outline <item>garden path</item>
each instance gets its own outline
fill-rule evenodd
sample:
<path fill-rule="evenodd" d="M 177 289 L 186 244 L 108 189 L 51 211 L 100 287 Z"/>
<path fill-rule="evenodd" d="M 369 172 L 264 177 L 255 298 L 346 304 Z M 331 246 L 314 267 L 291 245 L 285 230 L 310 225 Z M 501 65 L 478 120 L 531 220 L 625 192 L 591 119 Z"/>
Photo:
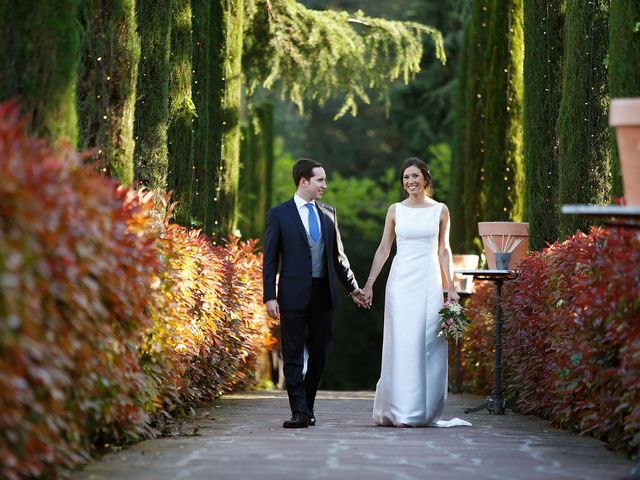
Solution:
<path fill-rule="evenodd" d="M 226 395 L 208 407 L 198 410 L 198 418 L 181 428 L 186 435 L 145 441 L 92 463 L 73 476 L 73 480 L 247 479 L 274 480 L 297 479 L 395 479 L 399 480 L 422 479 L 446 480 L 453 479 L 587 479 L 600 480 L 624 478 L 634 464 L 621 455 L 608 451 L 599 441 L 555 429 L 542 419 L 510 413 L 502 416 L 490 415 L 486 411 L 464 416 L 463 408 L 480 404 L 480 397 L 450 394 L 446 417 L 459 416 L 473 422 L 473 427 L 442 429 L 431 428 L 409 429 L 378 427 L 371 422 L 373 392 L 319 392 L 316 413 L 318 425 L 309 429 L 287 430 L 280 427 L 289 410 L 285 391 L 256 391 Z M 200 429 L 192 436 L 195 427 Z"/>

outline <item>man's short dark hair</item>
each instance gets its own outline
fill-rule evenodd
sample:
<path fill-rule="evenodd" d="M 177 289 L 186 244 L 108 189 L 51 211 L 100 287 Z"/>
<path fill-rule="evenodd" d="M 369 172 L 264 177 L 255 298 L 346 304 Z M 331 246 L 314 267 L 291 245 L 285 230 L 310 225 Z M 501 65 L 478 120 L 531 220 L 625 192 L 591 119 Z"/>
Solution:
<path fill-rule="evenodd" d="M 293 167 L 292 172 L 294 182 L 296 187 L 298 187 L 301 180 L 303 178 L 307 180 L 314 176 L 313 169 L 316 168 L 323 168 L 322 164 L 314 160 L 306 158 L 302 158 L 297 160 Z"/>

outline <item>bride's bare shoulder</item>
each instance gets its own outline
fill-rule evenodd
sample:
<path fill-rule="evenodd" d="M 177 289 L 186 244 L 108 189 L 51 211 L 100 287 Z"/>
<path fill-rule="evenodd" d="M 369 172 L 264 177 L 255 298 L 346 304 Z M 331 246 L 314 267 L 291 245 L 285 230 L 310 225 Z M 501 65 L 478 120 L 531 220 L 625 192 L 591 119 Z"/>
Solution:
<path fill-rule="evenodd" d="M 447 221 L 450 217 L 449 209 L 445 203 L 440 203 L 441 207 L 441 209 L 440 216 L 441 220 Z"/>
<path fill-rule="evenodd" d="M 399 203 L 394 203 L 389 206 L 386 217 L 393 222 L 395 222 L 396 218 L 396 207 Z"/>

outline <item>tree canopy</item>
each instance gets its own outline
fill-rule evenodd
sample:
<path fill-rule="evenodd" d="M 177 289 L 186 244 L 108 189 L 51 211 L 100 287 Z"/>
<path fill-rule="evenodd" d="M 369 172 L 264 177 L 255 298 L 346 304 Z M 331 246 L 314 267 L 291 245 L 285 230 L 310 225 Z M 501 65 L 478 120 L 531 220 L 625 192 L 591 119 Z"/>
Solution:
<path fill-rule="evenodd" d="M 343 94 L 344 100 L 336 118 L 348 113 L 357 114 L 357 102 L 370 103 L 370 91 L 386 99 L 389 83 L 401 77 L 406 84 L 419 70 L 423 51 L 423 36 L 429 36 L 434 41 L 436 57 L 444 64 L 446 60 L 442 35 L 437 29 L 415 22 L 403 22 L 367 17 L 361 10 L 352 15 L 342 11 L 309 9 L 293 0 L 254 0 L 249 9 L 250 14 L 245 29 L 244 71 L 250 93 L 260 86 L 269 89 L 277 88 L 283 96 L 297 105 L 302 112 L 305 100 L 312 100 L 322 105 L 328 99 Z"/>

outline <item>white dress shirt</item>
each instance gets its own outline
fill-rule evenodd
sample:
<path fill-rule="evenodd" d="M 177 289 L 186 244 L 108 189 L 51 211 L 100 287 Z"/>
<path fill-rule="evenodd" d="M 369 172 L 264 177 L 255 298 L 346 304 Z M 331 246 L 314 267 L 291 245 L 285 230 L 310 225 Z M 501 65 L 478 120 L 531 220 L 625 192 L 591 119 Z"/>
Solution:
<path fill-rule="evenodd" d="M 309 225 L 308 216 L 310 213 L 306 205 L 308 202 L 301 197 L 296 193 L 294 195 L 294 200 L 299 214 L 308 236 L 309 234 Z M 322 237 L 322 229 L 318 212 L 318 207 L 314 200 L 310 201 L 314 206 L 313 213 L 316 217 L 316 218 L 320 233 L 320 240 Z"/>

